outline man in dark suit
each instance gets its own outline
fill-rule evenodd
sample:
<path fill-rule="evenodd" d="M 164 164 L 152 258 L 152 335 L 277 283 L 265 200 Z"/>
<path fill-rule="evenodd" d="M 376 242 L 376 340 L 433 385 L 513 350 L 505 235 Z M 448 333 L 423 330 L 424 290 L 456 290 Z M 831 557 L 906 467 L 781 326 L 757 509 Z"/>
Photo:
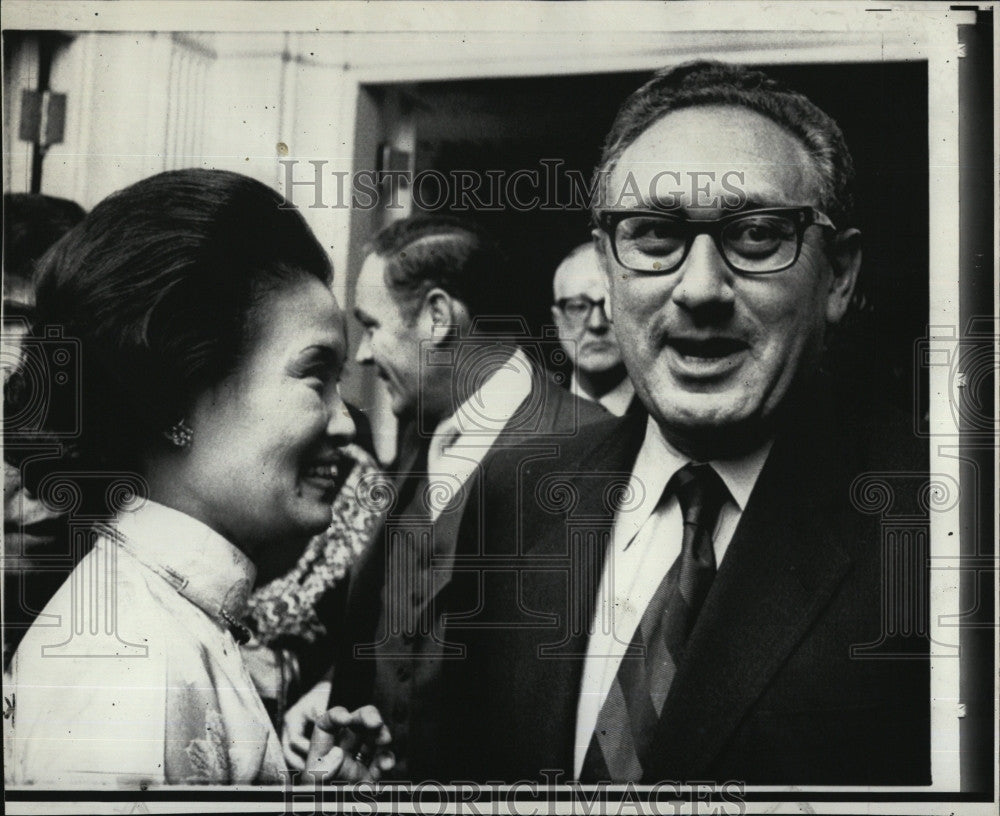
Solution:
<path fill-rule="evenodd" d="M 541 360 L 559 349 L 556 338 L 531 339 L 516 320 L 491 318 L 506 277 L 504 256 L 488 236 L 470 223 L 441 215 L 397 221 L 374 238 L 357 282 L 355 315 L 365 330 L 355 359 L 374 367 L 389 392 L 392 408 L 404 429 L 392 480 L 373 486 L 358 501 L 384 502 L 385 521 L 363 560 L 353 569 L 341 644 L 334 665 L 329 705 L 341 707 L 345 716 L 371 704 L 378 711 L 378 726 L 359 729 L 374 739 L 387 725 L 394 761 L 389 778 L 424 779 L 426 762 L 443 740 L 439 678 L 442 662 L 457 655 L 444 639 L 441 621 L 446 607 L 437 599 L 448 585 L 458 523 L 469 500 L 467 484 L 491 453 L 503 449 L 531 450 L 538 437 L 573 438 L 585 424 L 603 419 L 607 414 L 553 384 Z M 336 775 L 349 779 L 365 777 L 373 756 L 356 745 L 358 756 L 346 755 Z M 285 752 L 290 764 L 297 759 L 293 738 L 299 737 L 299 757 L 306 744 L 301 729 L 303 706 L 291 712 Z M 330 682 L 311 695 L 325 698 Z"/>
<path fill-rule="evenodd" d="M 437 779 L 548 779 L 629 782 L 737 780 L 752 784 L 896 785 L 930 783 L 926 508 L 900 494 L 887 502 L 913 522 L 907 541 L 885 540 L 869 487 L 927 475 L 927 455 L 898 420 L 842 397 L 818 373 L 825 337 L 848 309 L 861 261 L 860 234 L 851 227 L 851 160 L 837 124 L 809 100 L 758 72 L 716 63 L 693 63 L 660 73 L 625 102 L 607 141 L 598 176 L 604 187 L 595 208 L 594 237 L 607 272 L 611 313 L 628 372 L 649 415 L 610 423 L 599 442 L 567 442 L 552 456 L 503 455 L 492 461 L 483 486 L 485 500 L 463 519 L 449 596 L 448 639 L 464 650 L 464 659 L 445 666 L 450 741 L 438 751 Z M 914 566 L 896 586 L 886 566 L 900 558 Z"/>

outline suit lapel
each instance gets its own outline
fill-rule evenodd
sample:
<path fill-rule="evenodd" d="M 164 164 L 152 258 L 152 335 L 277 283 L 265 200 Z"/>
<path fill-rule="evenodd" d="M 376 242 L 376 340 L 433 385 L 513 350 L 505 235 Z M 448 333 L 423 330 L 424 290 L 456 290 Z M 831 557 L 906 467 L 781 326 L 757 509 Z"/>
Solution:
<path fill-rule="evenodd" d="M 647 414 L 645 407 L 637 393 L 632 398 L 626 411 L 626 416 L 646 416 Z"/>
<path fill-rule="evenodd" d="M 749 708 L 757 701 L 773 676 L 811 627 L 851 567 L 851 559 L 839 542 L 838 531 L 827 525 L 817 525 L 816 519 L 831 517 L 820 509 L 831 501 L 830 481 L 815 476 L 824 469 L 824 461 L 818 456 L 811 461 L 813 472 L 804 472 L 800 464 L 803 439 L 775 448 L 756 485 L 690 639 L 654 737 L 655 766 L 647 769 L 651 776 L 659 773 L 688 775 L 690 779 L 709 772 L 711 764 Z"/>
<path fill-rule="evenodd" d="M 353 569 L 349 589 L 345 631 L 353 633 L 352 645 L 374 643 L 382 610 L 382 590 L 384 586 L 388 561 L 386 527 L 386 515 L 383 514 L 368 549 Z M 402 443 L 400 453 L 389 477 L 397 497 L 388 513 L 401 513 L 415 477 L 409 473 L 425 455 L 414 436 L 408 442 Z"/>
<path fill-rule="evenodd" d="M 566 512 L 566 523 L 588 519 L 613 524 L 615 508 L 609 502 L 609 478 L 616 476 L 626 478 L 630 475 L 645 433 L 646 423 L 644 417 L 627 417 L 594 426 L 593 444 L 585 449 L 580 444 L 580 455 L 564 460 L 560 457 L 562 481 L 571 488 L 573 498 L 572 505 Z M 541 539 L 531 550 L 538 554 L 555 554 L 565 551 L 565 526 L 546 523 L 543 529 L 551 534 Z M 525 504 L 538 505 L 538 497 L 525 497 Z M 600 432 L 607 429 L 602 438 Z"/>
<path fill-rule="evenodd" d="M 538 365 L 532 361 L 531 372 L 531 390 L 505 425 L 498 438 L 498 442 L 508 445 L 558 431 L 559 420 L 564 417 L 569 420 L 568 405 L 565 400 L 565 396 L 569 396 L 568 392 L 556 386 L 549 380 L 547 372 L 540 370 Z"/>
<path fill-rule="evenodd" d="M 545 373 L 532 364 L 532 390 L 502 430 L 490 450 L 485 455 L 476 472 L 480 473 L 487 467 L 490 455 L 501 449 L 524 447 L 526 456 L 532 455 L 527 448 L 538 443 L 539 437 L 571 429 L 574 423 L 581 426 L 597 412 L 579 411 L 582 405 L 567 391 L 554 385 Z M 434 525 L 434 567 L 430 593 L 416 608 L 421 613 L 444 589 L 450 581 L 461 520 L 466 512 L 476 512 L 483 499 L 479 495 L 484 481 L 474 474 L 465 485 L 464 489 L 440 515 Z M 588 494 L 587 502 L 594 498 Z M 417 460 L 415 454 L 410 461 Z"/>
<path fill-rule="evenodd" d="M 522 576 L 523 601 L 527 608 L 560 621 L 557 629 L 522 629 L 514 635 L 517 672 L 536 674 L 535 678 L 519 681 L 532 691 L 519 720 L 532 724 L 533 744 L 527 747 L 539 768 L 557 766 L 572 775 L 576 717 L 581 679 L 596 597 L 606 552 L 601 533 L 612 530 L 615 509 L 608 506 L 608 474 L 629 475 L 645 430 L 645 421 L 619 420 L 603 441 L 597 441 L 584 458 L 563 461 L 558 474 L 568 474 L 560 480 L 577 499 L 565 515 L 565 523 L 553 523 L 550 511 L 538 507 L 539 482 L 530 479 L 523 494 L 522 534 L 539 536 L 524 553 L 531 559 L 552 558 L 553 568 L 523 570 Z M 580 534 L 571 539 L 566 529 L 579 524 Z M 570 592 L 577 592 L 582 602 L 573 602 Z M 545 729 L 537 729 L 538 721 L 550 723 Z"/>

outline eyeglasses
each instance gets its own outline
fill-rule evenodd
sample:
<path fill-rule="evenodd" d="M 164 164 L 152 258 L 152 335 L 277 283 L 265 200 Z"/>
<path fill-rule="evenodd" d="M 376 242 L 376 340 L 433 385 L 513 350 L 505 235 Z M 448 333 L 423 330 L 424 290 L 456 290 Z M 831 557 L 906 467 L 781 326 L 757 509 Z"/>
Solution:
<path fill-rule="evenodd" d="M 586 296 L 582 295 L 570 298 L 562 298 L 556 301 L 556 305 L 569 320 L 576 323 L 584 323 L 589 320 L 595 308 L 600 307 L 607 314 L 605 307 L 606 298 L 594 300 Z"/>
<path fill-rule="evenodd" d="M 602 211 L 599 216 L 600 227 L 610 237 L 614 256 L 619 264 L 635 272 L 667 275 L 677 270 L 686 260 L 696 236 L 704 233 L 712 237 L 721 255 L 732 270 L 743 275 L 771 274 L 789 268 L 799 259 L 805 230 L 812 224 L 835 232 L 836 228 L 826 215 L 812 207 L 786 207 L 745 211 L 710 220 L 692 220 L 658 210 L 635 209 Z"/>

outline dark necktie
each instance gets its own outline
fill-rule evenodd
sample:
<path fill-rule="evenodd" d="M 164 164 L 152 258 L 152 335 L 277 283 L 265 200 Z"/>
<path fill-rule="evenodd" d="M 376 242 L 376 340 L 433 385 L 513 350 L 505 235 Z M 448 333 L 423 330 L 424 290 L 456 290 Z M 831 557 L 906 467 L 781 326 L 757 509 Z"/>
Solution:
<path fill-rule="evenodd" d="M 730 494 L 711 465 L 690 463 L 678 471 L 667 484 L 663 496 L 677 495 L 683 514 L 683 531 L 681 552 L 664 577 L 647 607 L 625 654 L 598 717 L 581 772 L 581 780 L 591 782 L 606 780 L 617 782 L 640 781 L 643 776 L 643 763 L 691 630 L 715 576 L 716 566 L 712 537 L 721 508 Z"/>

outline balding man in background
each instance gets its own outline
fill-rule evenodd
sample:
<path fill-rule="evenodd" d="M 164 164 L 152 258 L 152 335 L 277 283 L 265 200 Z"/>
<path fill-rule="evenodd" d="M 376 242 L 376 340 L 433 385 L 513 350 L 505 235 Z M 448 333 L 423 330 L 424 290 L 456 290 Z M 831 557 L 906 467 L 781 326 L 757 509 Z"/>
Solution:
<path fill-rule="evenodd" d="M 556 269 L 553 281 L 553 296 L 552 317 L 559 331 L 560 341 L 574 367 L 570 387 L 571 392 L 578 397 L 598 403 L 613 415 L 620 416 L 642 409 L 624 365 L 608 310 L 606 280 L 594 243 L 588 242 L 573 249 Z"/>

